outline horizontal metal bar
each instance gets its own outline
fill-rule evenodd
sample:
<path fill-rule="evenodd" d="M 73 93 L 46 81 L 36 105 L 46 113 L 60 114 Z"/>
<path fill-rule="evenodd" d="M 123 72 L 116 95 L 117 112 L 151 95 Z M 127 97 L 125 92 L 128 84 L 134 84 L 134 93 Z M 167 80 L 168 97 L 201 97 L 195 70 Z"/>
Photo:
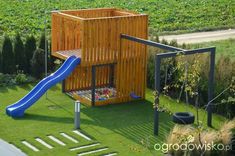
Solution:
<path fill-rule="evenodd" d="M 173 51 L 185 51 L 185 49 L 175 47 L 167 45 L 166 45 L 159 43 L 148 40 L 143 39 L 136 37 L 124 34 L 121 34 L 121 38 L 133 41 L 147 45 L 155 47 L 166 50 Z"/>
<path fill-rule="evenodd" d="M 215 47 L 206 47 L 208 48 L 204 48 L 189 50 L 175 52 L 171 52 L 156 54 L 157 56 L 163 58 L 174 57 L 178 55 L 180 53 L 182 53 L 184 55 L 189 55 L 193 54 L 202 53 L 211 52 L 215 50 Z"/>

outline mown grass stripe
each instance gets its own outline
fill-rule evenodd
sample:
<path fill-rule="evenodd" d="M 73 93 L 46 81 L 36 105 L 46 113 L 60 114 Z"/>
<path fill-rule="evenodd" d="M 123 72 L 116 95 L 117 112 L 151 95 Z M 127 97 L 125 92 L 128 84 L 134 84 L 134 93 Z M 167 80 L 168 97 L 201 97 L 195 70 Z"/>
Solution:
<path fill-rule="evenodd" d="M 95 153 L 103 151 L 108 150 L 108 147 L 104 147 L 106 148 L 102 148 L 89 151 L 80 153 L 79 152 L 77 156 L 82 156 Z"/>
<path fill-rule="evenodd" d="M 22 141 L 22 145 L 23 144 L 32 150 L 36 152 L 38 152 L 40 150 L 28 142 L 26 141 Z"/>
<path fill-rule="evenodd" d="M 100 143 L 95 143 L 93 144 L 85 145 L 73 148 L 70 149 L 70 151 L 73 151 L 86 148 L 92 147 L 100 145 Z"/>

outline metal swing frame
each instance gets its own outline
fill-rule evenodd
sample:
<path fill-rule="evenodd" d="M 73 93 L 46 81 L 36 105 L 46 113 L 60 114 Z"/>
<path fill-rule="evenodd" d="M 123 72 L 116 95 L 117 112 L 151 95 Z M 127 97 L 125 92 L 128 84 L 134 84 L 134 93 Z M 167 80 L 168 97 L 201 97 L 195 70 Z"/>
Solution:
<path fill-rule="evenodd" d="M 187 50 L 167 45 L 151 41 L 124 34 L 121 34 L 121 38 L 140 43 L 142 44 L 151 46 L 166 50 L 171 51 L 171 52 L 156 54 L 155 57 L 155 91 L 156 89 L 158 98 L 160 95 L 160 91 L 161 93 L 160 86 L 160 71 L 161 61 L 162 59 L 175 57 L 181 52 L 185 55 L 191 55 L 196 54 L 209 53 L 210 55 L 210 63 L 209 68 L 210 66 L 209 72 L 208 91 L 208 98 L 207 117 L 207 125 L 211 127 L 212 127 L 212 105 L 210 101 L 213 99 L 214 89 L 214 83 L 215 63 L 215 55 L 216 49 L 215 47 L 203 48 L 191 50 Z M 154 134 L 157 135 L 159 134 L 159 112 L 158 107 L 154 107 Z M 159 98 L 154 102 L 156 102 L 158 106 L 159 104 Z"/>

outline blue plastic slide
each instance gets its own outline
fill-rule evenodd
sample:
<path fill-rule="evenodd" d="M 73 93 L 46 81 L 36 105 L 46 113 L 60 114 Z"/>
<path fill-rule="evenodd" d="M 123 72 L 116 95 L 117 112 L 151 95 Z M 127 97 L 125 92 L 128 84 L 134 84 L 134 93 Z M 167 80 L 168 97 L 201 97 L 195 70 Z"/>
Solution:
<path fill-rule="evenodd" d="M 15 103 L 11 105 L 6 108 L 6 112 L 9 116 L 16 117 L 21 117 L 23 116 L 26 109 L 27 109 L 35 103 L 48 89 L 55 85 L 59 82 L 65 79 L 75 68 L 79 63 L 80 65 L 81 60 L 80 58 L 76 58 L 76 56 L 72 56 L 68 58 L 58 70 L 54 73 L 50 75 L 42 80 L 25 96 L 22 99 Z"/>

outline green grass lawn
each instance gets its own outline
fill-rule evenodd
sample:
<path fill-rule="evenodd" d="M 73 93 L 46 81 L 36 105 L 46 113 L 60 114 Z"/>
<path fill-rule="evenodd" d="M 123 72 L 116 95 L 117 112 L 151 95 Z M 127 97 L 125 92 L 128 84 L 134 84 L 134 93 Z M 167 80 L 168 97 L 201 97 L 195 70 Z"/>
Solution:
<path fill-rule="evenodd" d="M 140 101 L 123 104 L 111 105 L 99 107 L 87 107 L 82 104 L 81 111 L 81 131 L 91 137 L 93 141 L 86 141 L 72 133 L 73 127 L 73 119 L 74 101 L 66 95 L 61 93 L 61 87 L 59 84 L 48 91 L 48 98 L 47 100 L 45 94 L 37 103 L 27 110 L 24 118 L 14 119 L 5 114 L 5 107 L 10 104 L 15 102 L 21 98 L 32 89 L 32 85 L 23 85 L 25 86 L 9 87 L 0 87 L 0 138 L 12 143 L 21 149 L 27 154 L 35 156 L 39 155 L 48 156 L 54 155 L 63 156 L 76 155 L 77 151 L 71 152 L 68 148 L 89 144 L 94 142 L 98 142 L 102 145 L 88 149 L 95 149 L 101 147 L 109 147 L 107 151 L 100 152 L 99 154 L 113 152 L 118 152 L 118 155 L 124 156 L 137 155 L 135 156 L 152 155 L 164 155 L 159 151 L 154 151 L 153 147 L 155 143 L 163 142 L 171 129 L 174 125 L 171 121 L 171 116 L 166 113 L 160 113 L 160 135 L 157 137 L 153 135 L 153 113 L 152 104 L 153 98 L 151 90 L 147 90 L 146 99 L 145 101 Z M 161 104 L 173 111 L 185 111 L 185 105 L 181 103 L 177 103 L 168 97 L 162 96 L 161 99 Z M 66 143 L 65 147 L 60 146 L 48 139 L 47 135 L 50 134 L 56 136 Z M 59 135 L 59 132 L 64 132 L 76 138 L 80 141 L 78 144 L 72 143 Z M 35 137 L 40 137 L 55 147 L 53 149 L 47 149 L 35 141 Z M 23 139 L 28 141 L 40 149 L 40 152 L 34 152 L 24 146 L 21 142 Z M 213 124 L 216 129 L 226 120 L 222 117 L 215 115 L 213 117 Z M 200 119 L 202 120 L 205 115 L 205 111 L 200 110 Z M 194 113 L 195 112 L 194 108 L 190 106 L 186 108 Z M 206 118 L 202 121 L 206 124 Z M 87 150 L 85 149 L 79 151 L 79 152 Z"/>
<path fill-rule="evenodd" d="M 38 0 L 0 0 L 0 6 L 1 10 L 0 15 L 0 37 L 5 33 L 13 34 L 20 31 L 23 35 L 30 34 L 38 35 L 44 29 L 44 9 L 46 8 L 48 12 L 47 18 L 49 19 L 48 28 L 50 28 L 50 11 L 57 9 L 72 9 L 89 8 L 112 7 L 122 8 L 148 14 L 150 18 L 150 27 L 154 28 L 157 32 L 182 31 L 198 31 L 215 29 L 226 28 L 230 28 L 235 26 L 234 13 L 235 7 L 234 0 L 222 0 L 218 1 L 210 0 L 189 0 L 191 1 L 179 0 L 132 0 L 128 1 L 124 0 L 114 0 L 110 1 L 104 0 L 85 0 L 81 1 L 75 0 L 61 0 L 45 1 L 48 3 L 44 3 L 44 1 Z"/>
<path fill-rule="evenodd" d="M 216 54 L 217 60 L 221 55 L 228 56 L 232 59 L 235 59 L 235 39 L 229 39 L 227 40 L 216 41 L 210 42 L 206 42 L 198 44 L 195 44 L 189 45 L 193 48 L 200 48 L 214 46 L 216 47 Z"/>

